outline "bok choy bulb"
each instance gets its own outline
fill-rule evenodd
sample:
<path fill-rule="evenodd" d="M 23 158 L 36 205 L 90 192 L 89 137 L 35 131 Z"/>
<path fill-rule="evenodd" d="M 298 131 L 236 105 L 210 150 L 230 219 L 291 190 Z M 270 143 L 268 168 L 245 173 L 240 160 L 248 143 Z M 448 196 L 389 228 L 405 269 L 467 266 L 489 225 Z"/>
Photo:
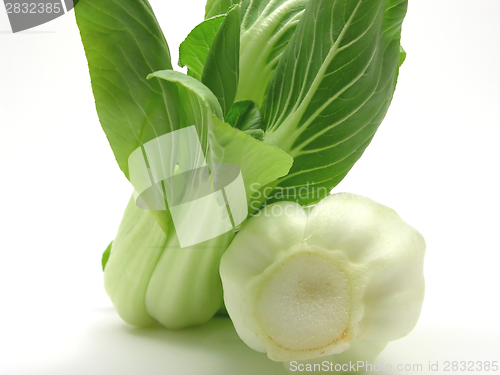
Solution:
<path fill-rule="evenodd" d="M 248 220 L 222 257 L 220 270 L 224 291 L 224 299 L 227 310 L 241 339 L 254 350 L 267 353 L 270 359 L 277 361 L 300 361 L 344 352 L 357 340 L 376 342 L 381 351 L 386 342 L 398 339 L 408 334 L 417 323 L 424 297 L 423 264 L 425 245 L 422 235 L 404 221 L 392 210 L 367 198 L 350 194 L 337 194 L 325 198 L 313 208 L 305 209 L 295 203 L 283 202 L 270 205 Z"/>
<path fill-rule="evenodd" d="M 194 246 L 181 248 L 173 227 L 165 234 L 149 211 L 138 208 L 133 198 L 129 201 L 116 237 L 112 244 L 110 256 L 104 271 L 104 281 L 105 289 L 121 318 L 130 324 L 141 327 L 151 326 L 159 323 L 169 328 L 181 328 L 207 322 L 222 305 L 222 288 L 218 270 L 220 258 L 235 234 L 230 232 Z"/>

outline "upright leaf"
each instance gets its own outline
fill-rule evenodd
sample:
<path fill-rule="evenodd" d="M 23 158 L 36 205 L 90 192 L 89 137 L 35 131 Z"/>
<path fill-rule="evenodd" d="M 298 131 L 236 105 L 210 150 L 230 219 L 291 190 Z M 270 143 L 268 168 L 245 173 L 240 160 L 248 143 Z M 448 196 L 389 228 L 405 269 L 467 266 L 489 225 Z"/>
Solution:
<path fill-rule="evenodd" d="M 195 125 L 201 145 L 201 149 L 204 155 L 193 155 L 194 158 L 202 157 L 206 157 L 209 151 L 208 134 L 210 125 L 214 118 L 218 118 L 223 119 L 222 111 L 217 99 L 209 89 L 197 80 L 181 73 L 171 70 L 165 70 L 152 73 L 147 77 L 152 81 L 156 81 L 155 77 L 167 84 L 177 93 L 176 99 L 166 104 L 170 107 L 179 110 L 181 122 L 178 128 L 184 128 L 190 126 Z M 168 236 L 172 226 L 172 219 L 167 205 L 166 210 L 156 210 L 150 211 L 156 221 Z M 158 161 L 158 167 L 162 169 L 171 169 L 174 167 L 160 157 Z M 167 154 L 174 151 L 175 145 L 171 144 L 166 151 Z M 184 160 L 188 166 L 193 164 L 188 160 Z M 166 174 L 171 175 L 172 169 Z M 186 186 L 191 181 L 185 181 Z M 185 156 L 186 152 L 181 154 Z M 179 164 L 183 164 L 182 160 Z"/>
<path fill-rule="evenodd" d="M 129 178 L 128 163 L 129 155 L 144 143 L 177 128 L 179 120 L 176 107 L 165 105 L 175 97 L 175 91 L 170 88 L 167 82 L 151 81 L 145 80 L 148 74 L 155 71 L 172 68 L 168 46 L 152 10 L 147 0 L 121 0 L 117 1 L 81 0 L 75 10 L 76 18 L 88 62 L 91 80 L 97 111 L 101 125 L 107 137 L 121 170 Z"/>
<path fill-rule="evenodd" d="M 201 76 L 203 71 L 203 67 L 216 34 L 225 17 L 225 15 L 215 17 L 211 18 L 204 21 L 195 27 L 181 44 L 179 48 L 179 66 L 181 67 L 188 66 L 188 75 L 201 81 Z"/>
<path fill-rule="evenodd" d="M 309 0 L 241 0 L 241 16 L 242 20 L 241 31 L 240 82 L 236 100 L 251 100 L 261 106 L 269 83 L 282 54 L 295 31 L 299 21 Z"/>
<path fill-rule="evenodd" d="M 219 28 L 209 51 L 203 70 L 201 80 L 216 96 L 222 108 L 224 114 L 227 114 L 235 98 L 238 86 L 239 74 L 240 38 L 240 8 L 236 4 L 227 14 Z"/>
<path fill-rule="evenodd" d="M 240 3 L 241 9 L 241 22 L 240 81 L 236 100 L 252 100 L 261 106 L 267 88 L 280 57 L 287 45 L 309 0 L 240 0 L 207 0 L 205 19 L 225 13 L 234 4 Z"/>
<path fill-rule="evenodd" d="M 171 70 L 163 70 L 154 72 L 148 75 L 148 80 L 155 81 L 166 82 L 174 87 L 178 94 L 177 101 L 171 103 L 171 105 L 183 109 L 183 115 L 186 126 L 195 125 L 201 141 L 203 152 L 206 153 L 209 146 L 207 140 L 209 128 L 213 122 L 213 118 L 223 119 L 222 109 L 215 95 L 204 85 L 195 79 L 182 73 Z"/>
<path fill-rule="evenodd" d="M 369 144 L 386 113 L 394 92 L 400 60 L 400 40 L 401 26 L 407 7 L 407 0 L 311 0 L 293 37 L 280 61 L 270 85 L 263 110 L 266 127 L 265 143 L 279 146 L 294 158 L 294 164 L 289 174 L 279 182 L 278 187 L 286 190 L 285 199 L 297 199 L 302 205 L 319 200 L 341 181 Z M 308 194 L 299 197 L 297 193 L 300 187 L 307 187 Z"/>

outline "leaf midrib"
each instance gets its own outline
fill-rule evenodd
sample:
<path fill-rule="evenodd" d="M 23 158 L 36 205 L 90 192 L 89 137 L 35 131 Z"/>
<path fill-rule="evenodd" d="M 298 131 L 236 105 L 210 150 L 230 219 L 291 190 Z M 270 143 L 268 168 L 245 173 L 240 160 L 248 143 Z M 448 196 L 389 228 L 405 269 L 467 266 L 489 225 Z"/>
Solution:
<path fill-rule="evenodd" d="M 285 120 L 280 125 L 281 115 L 275 123 L 269 126 L 270 131 L 269 136 L 264 138 L 267 143 L 275 145 L 279 144 L 281 148 L 290 153 L 292 146 L 306 128 L 302 126 L 293 130 L 294 125 L 296 127 L 301 119 L 314 94 L 321 83 L 331 62 L 338 52 L 338 47 L 356 14 L 363 0 L 359 0 L 349 19 L 344 26 L 335 42 L 330 49 L 328 54 L 323 62 L 307 92 L 303 97 L 304 85 L 301 91 L 296 104 Z M 311 60 L 310 58 L 307 69 L 306 77 L 309 70 Z M 289 95 L 287 102 L 290 100 L 291 95 Z M 305 99 L 300 100 L 301 96 Z M 312 52 L 315 50 L 312 47 Z"/>

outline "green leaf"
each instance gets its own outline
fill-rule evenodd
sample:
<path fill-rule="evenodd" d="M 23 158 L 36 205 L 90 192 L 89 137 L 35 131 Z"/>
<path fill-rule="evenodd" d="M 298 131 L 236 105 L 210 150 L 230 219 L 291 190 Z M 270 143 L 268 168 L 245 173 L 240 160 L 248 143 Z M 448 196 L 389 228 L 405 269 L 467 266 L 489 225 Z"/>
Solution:
<path fill-rule="evenodd" d="M 209 137 L 211 146 L 210 159 L 215 163 L 229 163 L 237 166 L 241 169 L 249 205 L 252 208 L 253 199 L 249 199 L 255 194 L 260 195 L 258 191 L 260 188 L 287 174 L 293 164 L 293 159 L 286 153 L 277 147 L 268 145 L 239 130 L 234 128 L 215 117 L 213 123 L 211 124 Z"/>
<path fill-rule="evenodd" d="M 177 93 L 176 101 L 171 101 L 168 105 L 178 109 L 181 118 L 180 128 L 184 128 L 190 126 L 195 125 L 204 155 L 208 155 L 208 133 L 210 124 L 214 118 L 223 118 L 222 111 L 217 99 L 211 91 L 200 82 L 193 78 L 176 71 L 170 70 L 165 70 L 152 73 L 147 78 L 150 79 L 155 77 L 171 86 L 173 90 Z M 172 227 L 170 214 L 167 206 L 167 210 L 150 211 L 156 221 L 165 232 L 168 235 Z"/>
<path fill-rule="evenodd" d="M 224 114 L 227 114 L 235 98 L 238 86 L 239 74 L 240 34 L 240 8 L 236 4 L 227 14 L 219 28 L 208 53 L 202 74 L 201 80 L 216 96 L 222 108 Z"/>
<path fill-rule="evenodd" d="M 167 82 L 147 81 L 145 76 L 154 71 L 172 68 L 168 46 L 152 10 L 147 0 L 119 0 L 115 1 L 81 0 L 75 10 L 76 18 L 88 62 L 91 80 L 97 111 L 101 125 L 107 137 L 121 170 L 129 179 L 128 158 L 132 152 L 146 142 L 177 128 L 179 121 L 176 107 L 165 104 L 175 99 L 175 91 L 169 88 Z"/>
<path fill-rule="evenodd" d="M 103 271 L 104 271 L 110 255 L 113 242 L 112 240 L 110 243 L 103 253 L 101 261 Z"/>
<path fill-rule="evenodd" d="M 205 9 L 205 19 L 207 19 L 218 15 L 225 14 L 226 14 L 231 7 L 232 6 L 239 3 L 239 1 L 237 0 L 208 0 Z"/>
<path fill-rule="evenodd" d="M 179 66 L 181 67 L 188 66 L 188 75 L 199 80 L 201 80 L 204 65 L 210 48 L 218 30 L 226 15 L 221 15 L 204 21 L 195 27 L 181 44 L 179 48 Z"/>
<path fill-rule="evenodd" d="M 407 0 L 311 0 L 294 35 L 275 72 L 263 107 L 264 121 L 266 125 L 265 142 L 282 148 L 294 158 L 294 164 L 289 174 L 279 182 L 278 187 L 285 191 L 283 199 L 296 199 L 302 204 L 312 203 L 327 195 L 345 176 L 367 147 L 384 117 L 391 101 L 395 87 L 400 59 L 400 42 L 401 26 L 407 7 Z M 298 190 L 302 187 L 308 191 L 298 197 Z"/>
<path fill-rule="evenodd" d="M 277 147 L 268 145 L 237 129 L 228 124 L 223 122 L 220 107 L 215 97 L 208 88 L 193 78 L 178 72 L 168 70 L 153 73 L 149 77 L 156 77 L 176 85 L 181 100 L 178 105 L 189 110 L 193 115 L 191 124 L 196 124 L 200 137 L 205 140 L 208 148 L 204 148 L 205 156 L 213 163 L 226 163 L 238 166 L 241 170 L 247 197 L 248 198 L 256 193 L 260 187 L 266 185 L 287 174 L 293 162 L 292 158 L 286 153 Z"/>
<path fill-rule="evenodd" d="M 260 129 L 262 117 L 258 107 L 255 103 L 249 100 L 234 102 L 224 121 L 232 126 L 243 131 L 251 129 Z"/>
<path fill-rule="evenodd" d="M 243 0 L 239 2 L 235 0 L 207 0 L 205 19 L 218 15 L 225 14 L 233 4 L 241 3 L 241 29 L 240 80 L 236 100 L 252 100 L 261 106 L 267 88 L 277 64 L 295 30 L 301 16 L 309 0 Z"/>
<path fill-rule="evenodd" d="M 241 16 L 242 20 L 241 33 L 240 78 L 239 87 L 236 100 L 252 100 L 260 106 L 263 102 L 266 91 L 275 69 L 289 41 L 295 32 L 298 23 L 309 0 L 241 0 Z"/>
<path fill-rule="evenodd" d="M 218 100 L 210 89 L 200 82 L 193 78 L 182 73 L 171 70 L 163 70 L 154 72 L 148 75 L 147 79 L 157 78 L 161 81 L 166 82 L 172 86 L 178 94 L 177 101 L 171 104 L 176 107 L 182 108 L 183 127 L 195 125 L 202 145 L 202 149 L 206 156 L 208 148 L 207 138 L 209 129 L 213 121 L 213 118 L 223 119 L 223 114 L 220 106 Z"/>

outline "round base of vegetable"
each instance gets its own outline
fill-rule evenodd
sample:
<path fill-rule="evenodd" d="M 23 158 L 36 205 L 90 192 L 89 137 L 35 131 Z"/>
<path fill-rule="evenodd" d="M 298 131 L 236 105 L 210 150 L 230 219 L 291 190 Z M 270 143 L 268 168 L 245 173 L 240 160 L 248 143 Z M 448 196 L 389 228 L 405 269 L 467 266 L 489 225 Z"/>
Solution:
<path fill-rule="evenodd" d="M 393 210 L 367 198 L 351 194 L 337 194 L 325 198 L 312 208 L 305 209 L 293 202 L 282 202 L 269 205 L 246 222 L 221 259 L 220 270 L 227 310 L 241 339 L 255 350 L 266 353 L 270 359 L 277 361 L 306 361 L 334 354 L 339 358 L 329 361 L 339 363 L 356 351 L 346 350 L 361 340 L 382 343 L 373 347 L 378 350 L 387 342 L 406 336 L 418 321 L 424 295 L 423 261 L 425 252 L 425 242 L 421 234 L 401 219 Z"/>
<path fill-rule="evenodd" d="M 349 342 L 353 339 L 349 327 L 351 316 L 351 282 L 347 274 L 334 254 L 318 248 L 312 248 L 303 244 L 286 258 L 278 261 L 265 272 L 256 282 L 252 292 L 253 307 L 248 310 L 253 312 L 252 316 L 247 317 L 258 333 L 259 338 L 266 343 L 269 357 L 277 361 L 289 360 L 291 357 L 304 359 L 340 353 L 349 348 Z"/>

